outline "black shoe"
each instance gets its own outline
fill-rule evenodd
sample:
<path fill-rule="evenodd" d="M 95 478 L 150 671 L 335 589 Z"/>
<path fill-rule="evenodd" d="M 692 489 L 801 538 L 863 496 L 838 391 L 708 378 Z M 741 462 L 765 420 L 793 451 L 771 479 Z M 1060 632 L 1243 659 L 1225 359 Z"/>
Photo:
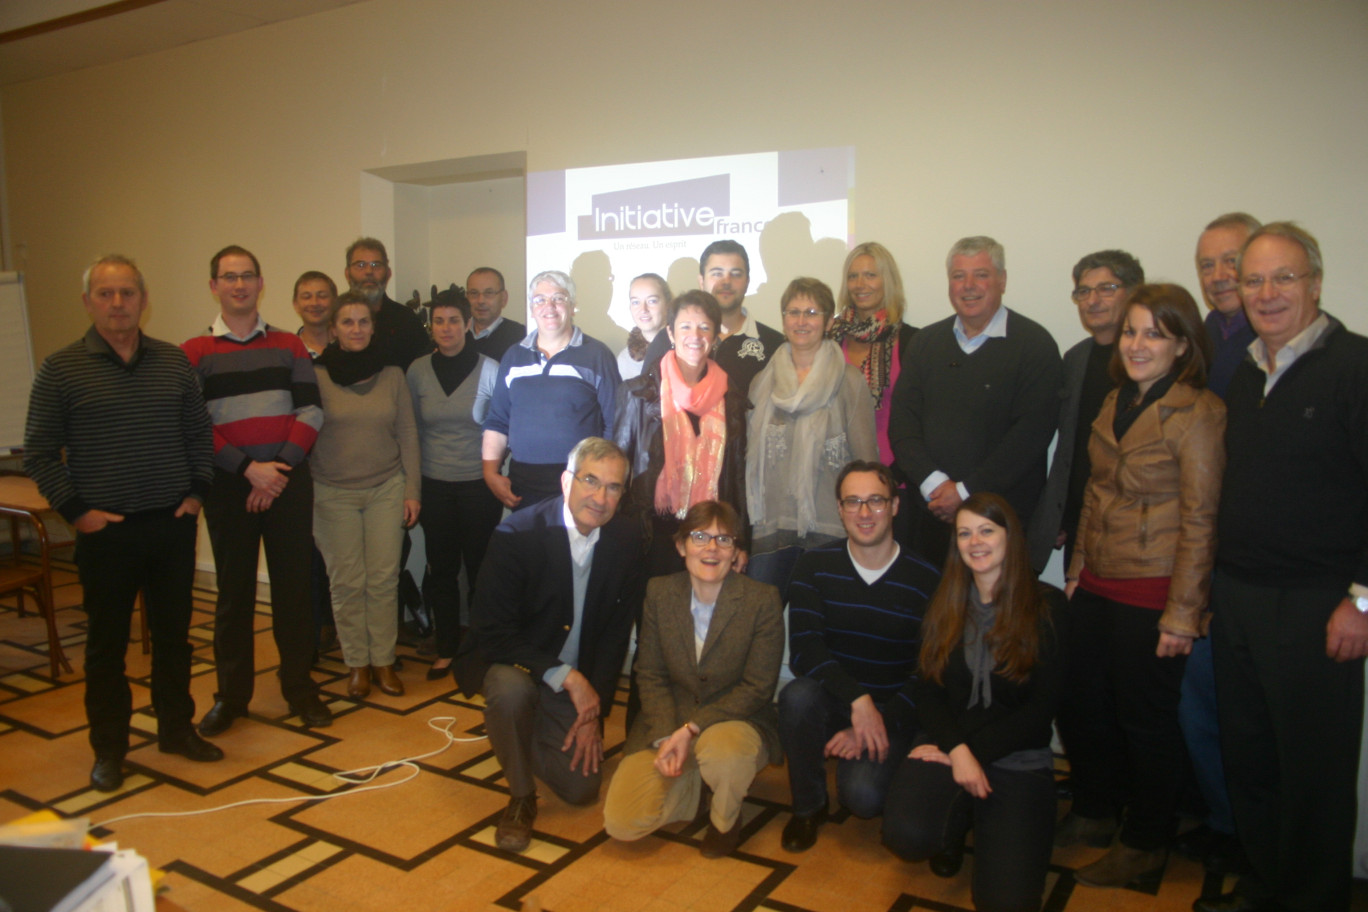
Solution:
<path fill-rule="evenodd" d="M 1234 891 L 1216 897 L 1208 898 L 1199 898 L 1193 902 L 1192 909 L 1196 912 L 1276 912 L 1277 906 L 1252 901 L 1238 892 Z"/>
<path fill-rule="evenodd" d="M 99 792 L 114 792 L 122 786 L 124 779 L 122 768 L 122 758 L 106 755 L 102 756 L 97 755 L 90 776 L 91 786 Z"/>
<path fill-rule="evenodd" d="M 452 674 L 453 672 L 453 664 L 449 664 L 445 667 L 439 668 L 431 665 L 425 674 L 426 680 L 431 681 L 439 680 Z"/>
<path fill-rule="evenodd" d="M 932 873 L 941 878 L 951 878 L 956 876 L 961 869 L 963 863 L 965 847 L 964 840 L 960 839 L 957 843 L 934 856 L 929 861 L 929 866 Z"/>
<path fill-rule="evenodd" d="M 246 716 L 246 710 L 236 708 L 225 702 L 219 700 L 202 718 L 198 726 L 199 733 L 206 737 L 214 737 L 227 731 L 235 719 Z"/>
<path fill-rule="evenodd" d="M 1095 848 L 1108 848 L 1118 827 L 1115 818 L 1094 818 L 1084 817 L 1071 811 L 1056 826 L 1053 844 L 1057 847 L 1065 847 L 1080 843 Z"/>
<path fill-rule="evenodd" d="M 507 852 L 518 853 L 524 852 L 530 844 L 533 824 L 537 814 L 537 797 L 535 793 L 524 797 L 512 797 L 497 826 L 495 840 L 498 848 Z"/>
<path fill-rule="evenodd" d="M 311 728 L 319 728 L 328 727 L 333 724 L 333 715 L 330 709 L 322 703 L 318 696 L 312 694 L 304 698 L 289 702 L 289 709 L 292 715 L 298 716 L 304 727 Z"/>
<path fill-rule="evenodd" d="M 159 752 L 180 755 L 197 762 L 215 762 L 223 759 L 224 755 L 222 749 L 210 743 L 202 738 L 192 730 L 187 730 L 184 734 L 159 743 Z"/>
<path fill-rule="evenodd" d="M 823 807 L 813 814 L 805 816 L 793 815 L 782 831 L 781 846 L 786 851 L 796 853 L 810 849 L 816 842 L 818 827 L 828 819 L 828 809 Z"/>
<path fill-rule="evenodd" d="M 743 819 L 740 813 L 730 829 L 724 832 L 717 829 L 710 821 L 700 847 L 700 853 L 704 858 L 711 859 L 721 858 L 731 854 L 740 844 Z"/>

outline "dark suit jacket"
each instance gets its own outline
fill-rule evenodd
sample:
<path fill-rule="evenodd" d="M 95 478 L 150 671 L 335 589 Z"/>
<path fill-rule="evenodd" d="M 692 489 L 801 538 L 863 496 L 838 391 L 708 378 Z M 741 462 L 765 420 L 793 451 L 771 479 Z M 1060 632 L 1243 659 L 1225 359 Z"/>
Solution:
<path fill-rule="evenodd" d="M 691 608 L 691 584 L 688 572 L 650 579 L 638 641 L 636 672 L 642 708 L 625 742 L 624 753 L 640 751 L 692 721 L 702 730 L 721 721 L 746 720 L 760 732 L 770 761 L 777 762 L 781 756 L 774 699 L 784 645 L 784 620 L 776 588 L 733 572 L 725 578 L 708 630 L 701 658 L 697 657 Z"/>
<path fill-rule="evenodd" d="M 1028 536 L 1028 546 L 1032 565 L 1037 573 L 1043 571 L 1055 546 L 1068 495 L 1081 394 L 1088 361 L 1094 341 L 1090 336 L 1070 348 L 1062 358 L 1062 385 L 1059 393 L 1060 405 L 1058 432 L 1053 459 L 1045 487 L 1038 505 L 1032 516 Z"/>
<path fill-rule="evenodd" d="M 501 663 L 518 667 L 540 682 L 546 671 L 561 664 L 559 657 L 573 623 L 573 576 L 568 537 L 562 516 L 563 498 L 556 498 L 514 513 L 495 529 L 479 574 L 471 614 L 471 626 L 455 658 L 456 678 L 465 695 L 480 692 L 488 666 Z M 579 656 L 573 667 L 588 678 L 600 696 L 603 717 L 608 715 L 626 654 L 631 627 L 640 610 L 643 585 L 640 537 L 635 524 L 618 515 L 601 529 L 593 554 L 581 626 Z"/>

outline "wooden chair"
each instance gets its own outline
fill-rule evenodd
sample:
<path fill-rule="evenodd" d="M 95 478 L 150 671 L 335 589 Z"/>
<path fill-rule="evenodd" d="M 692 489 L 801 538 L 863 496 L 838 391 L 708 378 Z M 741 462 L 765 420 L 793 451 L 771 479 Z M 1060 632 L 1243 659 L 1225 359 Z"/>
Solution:
<path fill-rule="evenodd" d="M 17 591 L 19 614 L 23 617 L 25 592 L 32 592 L 47 626 L 51 677 L 56 678 L 60 675 L 59 665 L 71 674 L 72 668 L 62 649 L 55 621 L 55 608 L 53 596 L 49 540 L 44 523 L 31 511 L 12 507 L 0 506 L 0 516 L 6 516 L 10 522 L 12 550 L 10 557 L 0 561 L 0 595 Z M 21 549 L 20 520 L 30 524 L 38 550 L 38 561 L 36 565 L 26 560 Z"/>

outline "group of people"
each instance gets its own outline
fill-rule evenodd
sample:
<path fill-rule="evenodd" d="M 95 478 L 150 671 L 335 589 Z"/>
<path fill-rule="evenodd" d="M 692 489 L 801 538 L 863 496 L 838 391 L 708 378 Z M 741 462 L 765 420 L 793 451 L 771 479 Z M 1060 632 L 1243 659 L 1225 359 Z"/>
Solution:
<path fill-rule="evenodd" d="M 147 288 L 131 259 L 103 257 L 84 276 L 91 331 L 44 362 L 32 388 L 25 467 L 78 531 L 77 558 L 91 618 L 85 668 L 96 789 L 120 787 L 131 703 L 122 660 L 135 593 L 146 591 L 154 645 L 153 695 L 161 749 L 204 761 L 223 757 L 212 739 L 248 713 L 258 546 L 266 544 L 282 693 L 305 726 L 332 721 L 308 673 L 315 639 L 308 569 L 324 565 L 351 697 L 404 692 L 396 670 L 397 588 L 407 526 L 424 526 L 437 649 L 428 674 L 484 696 L 487 733 L 510 789 L 495 841 L 513 853 L 530 845 L 537 811 L 536 777 L 571 805 L 599 799 L 603 730 L 636 629 L 624 756 L 608 786 L 603 818 L 610 837 L 634 840 L 674 820 L 707 820 L 701 852 L 725 856 L 744 839 L 743 798 L 760 769 L 786 759 L 793 800 L 782 847 L 806 851 L 830 813 L 826 761 L 836 759 L 837 802 L 859 817 L 883 816 L 883 842 L 899 856 L 955 877 L 973 831 L 975 905 L 982 909 L 1039 909 L 1052 847 L 1081 843 L 1109 850 L 1074 874 L 1078 883 L 1112 888 L 1157 880 L 1172 846 L 1242 875 L 1235 893 L 1197 899 L 1196 910 L 1347 909 L 1368 618 L 1368 342 L 1320 310 L 1321 250 L 1304 228 L 1231 213 L 1200 235 L 1196 265 L 1208 316 L 1179 284 L 1147 284 L 1137 258 L 1116 249 L 1085 255 L 1074 268 L 1072 298 L 1088 336 L 1063 355 L 1045 328 L 1006 306 L 1004 248 L 986 236 L 958 240 L 945 261 L 953 315 L 917 331 L 903 322 L 903 282 L 890 251 L 871 241 L 850 251 L 838 295 L 817 278 L 794 278 L 781 297 L 781 333 L 745 310 L 750 261 L 739 243 L 717 240 L 700 257 L 699 288 L 677 295 L 653 272 L 631 281 L 632 334 L 618 356 L 575 326 L 576 285 L 563 271 L 539 272 L 529 284 L 531 331 L 501 314 L 509 298 L 500 272 L 484 266 L 428 302 L 430 327 L 384 293 L 391 273 L 383 243 L 365 237 L 348 248 L 345 294 L 322 272 L 304 273 L 293 290 L 300 332 L 278 331 L 260 319 L 261 268 L 250 251 L 229 246 L 212 258 L 210 287 L 222 310 L 208 333 L 175 348 L 140 333 Z M 219 579 L 214 641 L 220 688 L 195 733 L 187 640 L 196 515 L 204 507 Z M 1070 762 L 1072 806 L 1058 826 L 1051 736 L 1054 721 Z M 1174 841 L 1185 786 L 1198 783 L 1207 818 Z M 1064 548 L 1064 592 L 1037 580 L 1055 548 Z M 461 569 L 469 584 L 469 631 L 461 623 Z"/>

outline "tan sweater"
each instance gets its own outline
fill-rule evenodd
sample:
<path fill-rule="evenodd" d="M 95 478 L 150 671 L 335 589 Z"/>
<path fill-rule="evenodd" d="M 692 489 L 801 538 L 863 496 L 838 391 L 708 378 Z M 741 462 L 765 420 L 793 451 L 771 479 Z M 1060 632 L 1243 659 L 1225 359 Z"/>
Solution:
<path fill-rule="evenodd" d="M 411 398 L 403 372 L 395 366 L 386 366 L 375 376 L 347 387 L 336 386 L 325 367 L 315 365 L 324 413 L 324 425 L 310 455 L 310 465 L 314 478 L 323 484 L 354 490 L 376 487 L 401 471 L 405 477 L 405 500 L 420 500 L 420 450 Z"/>

